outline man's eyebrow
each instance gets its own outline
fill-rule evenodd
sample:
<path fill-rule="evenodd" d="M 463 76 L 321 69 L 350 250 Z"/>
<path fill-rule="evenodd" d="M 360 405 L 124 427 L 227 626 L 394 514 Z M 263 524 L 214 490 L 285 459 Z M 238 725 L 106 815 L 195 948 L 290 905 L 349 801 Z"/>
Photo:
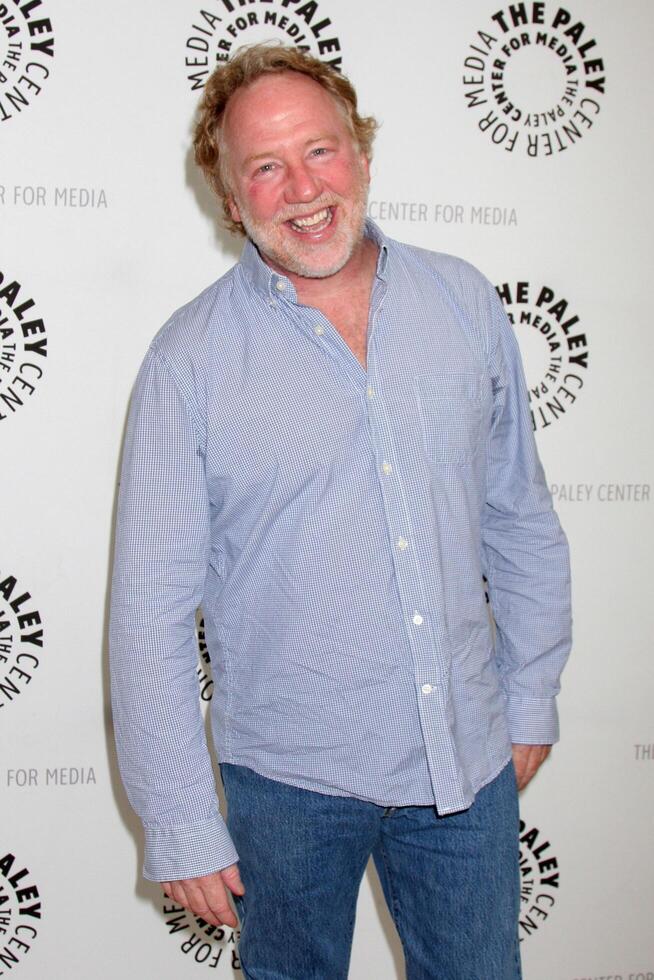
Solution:
<path fill-rule="evenodd" d="M 269 152 L 263 152 L 258 154 L 254 154 L 249 156 L 245 158 L 244 163 L 246 165 L 261 159 L 268 159 L 277 155 L 271 151 Z"/>
<path fill-rule="evenodd" d="M 340 139 L 336 133 L 325 133 L 316 137 L 312 137 L 310 140 L 306 141 L 306 146 L 319 142 L 331 140 L 333 141 L 337 141 Z"/>

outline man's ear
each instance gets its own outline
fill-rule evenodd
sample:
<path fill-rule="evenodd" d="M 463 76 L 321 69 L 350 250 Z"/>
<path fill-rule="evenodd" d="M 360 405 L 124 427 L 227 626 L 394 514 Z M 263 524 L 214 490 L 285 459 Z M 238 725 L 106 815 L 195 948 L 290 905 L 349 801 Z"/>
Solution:
<path fill-rule="evenodd" d="M 237 223 L 241 222 L 240 212 L 232 195 L 228 193 L 226 200 L 230 215 L 233 221 Z"/>

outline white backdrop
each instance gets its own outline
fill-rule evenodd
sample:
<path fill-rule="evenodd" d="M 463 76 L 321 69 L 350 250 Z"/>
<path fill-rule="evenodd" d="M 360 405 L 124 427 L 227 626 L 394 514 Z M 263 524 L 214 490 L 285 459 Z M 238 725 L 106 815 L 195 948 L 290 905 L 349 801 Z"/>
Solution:
<path fill-rule="evenodd" d="M 654 980 L 652 837 L 654 742 L 651 677 L 652 413 L 649 408 L 652 167 L 650 44 L 654 11 L 648 0 L 581 0 L 497 6 L 496 2 L 296 0 L 153 0 L 77 3 L 68 0 L 10 0 L 0 6 L 0 727 L 0 978 L 179 978 L 240 976 L 234 934 L 202 929 L 140 880 L 141 836 L 119 785 L 107 716 L 106 609 L 117 466 L 130 388 L 149 340 L 171 312 L 231 266 L 241 246 L 216 226 L 216 207 L 192 165 L 188 148 L 192 116 L 204 74 L 232 46 L 273 36 L 305 41 L 324 60 L 338 59 L 358 88 L 362 109 L 380 118 L 370 211 L 393 237 L 468 258 L 502 288 L 525 358 L 538 444 L 573 552 L 575 644 L 560 700 L 562 741 L 522 801 L 522 945 L 526 980 Z M 360 894 L 350 977 L 402 978 L 401 953 L 371 869 Z"/>

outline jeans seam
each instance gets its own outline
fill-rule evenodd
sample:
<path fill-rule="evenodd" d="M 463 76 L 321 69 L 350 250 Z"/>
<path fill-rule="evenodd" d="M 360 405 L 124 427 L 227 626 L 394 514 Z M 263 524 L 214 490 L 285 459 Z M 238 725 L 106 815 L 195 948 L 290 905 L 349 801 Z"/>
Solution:
<path fill-rule="evenodd" d="M 254 980 L 254 976 L 246 970 L 242 960 L 239 958 L 241 969 L 242 974 L 245 980 Z"/>
<path fill-rule="evenodd" d="M 520 951 L 519 940 L 518 936 L 516 934 L 515 943 L 515 972 L 516 980 L 522 980 L 523 975 L 522 972 L 522 967 Z"/>
<path fill-rule="evenodd" d="M 386 853 L 383 836 L 380 841 L 380 848 L 386 876 L 387 885 L 391 901 L 391 906 L 390 910 L 399 935 L 403 945 L 405 945 L 405 940 L 404 931 L 401 924 L 401 908 L 392 883 L 392 875 L 389 861 Z"/>

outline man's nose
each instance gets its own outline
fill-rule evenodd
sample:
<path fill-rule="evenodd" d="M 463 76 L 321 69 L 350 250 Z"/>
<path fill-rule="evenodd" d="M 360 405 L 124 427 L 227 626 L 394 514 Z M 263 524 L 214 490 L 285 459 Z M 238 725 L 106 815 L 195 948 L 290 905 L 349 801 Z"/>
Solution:
<path fill-rule="evenodd" d="M 319 196 L 321 192 L 322 186 L 314 174 L 305 165 L 299 164 L 289 168 L 285 190 L 285 198 L 288 203 L 308 202 Z"/>

